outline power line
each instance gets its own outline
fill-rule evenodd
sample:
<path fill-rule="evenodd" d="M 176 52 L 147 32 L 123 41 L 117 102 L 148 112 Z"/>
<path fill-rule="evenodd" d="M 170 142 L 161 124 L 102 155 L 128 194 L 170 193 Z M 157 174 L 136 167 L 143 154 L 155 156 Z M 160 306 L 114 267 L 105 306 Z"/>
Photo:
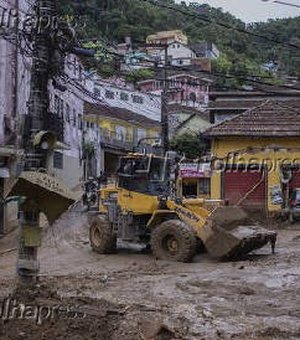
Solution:
<path fill-rule="evenodd" d="M 294 4 L 289 2 L 276 0 L 271 2 L 274 3 L 282 5 L 291 7 L 300 8 L 300 5 Z M 269 2 L 269 0 L 260 0 L 264 2 Z"/>
<path fill-rule="evenodd" d="M 227 29 L 232 30 L 257 38 L 290 48 L 299 50 L 300 46 L 295 44 L 286 42 L 255 33 L 242 28 L 232 26 L 225 23 L 210 19 L 206 16 L 201 15 L 193 11 L 188 11 L 183 9 L 178 6 L 174 6 L 163 3 L 153 0 L 137 0 L 140 1 L 145 2 L 157 7 L 173 11 L 192 18 L 212 24 L 215 24 L 219 26 Z"/>
<path fill-rule="evenodd" d="M 249 74 L 246 75 L 242 73 L 230 72 L 225 73 L 215 72 L 201 71 L 197 70 L 197 71 L 189 69 L 184 69 L 185 72 L 189 71 L 192 72 L 200 72 L 205 73 L 209 75 L 213 74 L 214 75 L 222 76 L 227 77 L 236 77 L 242 79 L 246 77 L 256 78 L 263 79 L 274 79 L 274 77 L 255 74 Z M 124 55 L 113 52 L 106 47 L 102 45 L 102 50 L 106 53 L 117 57 L 120 59 L 125 59 Z M 154 64 L 158 62 L 148 59 L 140 58 L 141 60 L 146 62 Z M 177 70 L 183 67 L 180 66 L 174 66 Z M 136 66 L 136 64 L 132 64 L 128 63 L 126 65 Z M 176 58 L 172 60 L 177 60 L 183 59 L 183 58 Z M 265 85 L 272 85 L 274 84 L 267 83 Z M 136 59 L 139 59 L 139 57 L 135 56 Z M 147 0 L 139 0 L 142 1 L 149 1 Z M 160 67 L 158 68 L 162 69 L 164 68 Z M 94 57 L 89 57 L 92 58 Z"/>

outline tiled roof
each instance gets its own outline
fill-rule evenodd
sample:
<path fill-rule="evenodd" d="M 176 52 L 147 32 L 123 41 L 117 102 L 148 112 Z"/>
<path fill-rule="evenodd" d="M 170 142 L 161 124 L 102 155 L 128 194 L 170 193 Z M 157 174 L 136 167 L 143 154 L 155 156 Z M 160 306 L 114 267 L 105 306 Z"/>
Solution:
<path fill-rule="evenodd" d="M 265 99 L 249 100 L 245 100 L 238 99 L 234 100 L 229 100 L 211 101 L 209 104 L 209 110 L 213 111 L 214 110 L 223 110 L 234 109 L 239 110 L 252 108 L 256 107 L 260 105 L 267 100 Z M 276 100 L 286 106 L 288 106 L 294 108 L 300 108 L 300 99 L 295 99 L 279 100 L 280 99 Z"/>
<path fill-rule="evenodd" d="M 89 115 L 95 115 L 101 117 L 107 117 L 123 121 L 144 127 L 152 128 L 159 128 L 161 124 L 157 121 L 153 120 L 149 118 L 126 109 L 97 104 L 88 103 L 86 102 L 84 106 L 84 115 L 88 116 Z"/>
<path fill-rule="evenodd" d="M 300 137 L 300 107 L 291 107 L 289 102 L 281 102 L 273 100 L 268 100 L 259 106 L 246 111 L 222 122 L 208 129 L 203 135 L 207 137 L 229 136 L 280 137 L 294 136 Z"/>
<path fill-rule="evenodd" d="M 195 108 L 182 105 L 178 104 L 172 104 L 168 105 L 168 114 L 183 113 L 196 115 L 203 119 L 208 121 L 210 120 L 209 113 L 207 110 L 201 111 Z"/>

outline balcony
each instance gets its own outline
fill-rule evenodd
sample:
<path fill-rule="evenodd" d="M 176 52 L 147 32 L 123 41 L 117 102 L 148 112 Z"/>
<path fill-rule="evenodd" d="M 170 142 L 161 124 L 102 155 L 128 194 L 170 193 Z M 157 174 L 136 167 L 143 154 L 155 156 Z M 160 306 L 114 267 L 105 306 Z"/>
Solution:
<path fill-rule="evenodd" d="M 122 150 L 125 151 L 133 151 L 134 147 L 134 143 L 132 140 L 121 134 L 117 134 L 116 132 L 108 130 L 109 129 L 101 129 L 101 142 L 104 147 Z"/>

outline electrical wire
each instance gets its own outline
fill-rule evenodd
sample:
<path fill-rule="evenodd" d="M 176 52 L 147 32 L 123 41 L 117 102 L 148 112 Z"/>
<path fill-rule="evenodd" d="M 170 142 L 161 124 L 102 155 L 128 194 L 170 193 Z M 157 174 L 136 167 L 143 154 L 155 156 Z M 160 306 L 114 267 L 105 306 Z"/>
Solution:
<path fill-rule="evenodd" d="M 145 2 L 153 5 L 153 6 L 169 10 L 192 18 L 212 24 L 215 24 L 223 28 L 231 30 L 251 36 L 257 38 L 267 41 L 293 49 L 300 50 L 300 46 L 295 44 L 286 42 L 276 39 L 272 38 L 249 31 L 245 29 L 229 25 L 225 23 L 215 20 L 213 20 L 206 16 L 201 15 L 195 11 L 189 10 L 188 11 L 175 5 L 176 6 L 169 5 L 165 3 L 161 3 L 160 1 L 150 0 L 133 0 L 136 1 Z"/>
<path fill-rule="evenodd" d="M 276 1 L 273 1 L 271 2 L 277 4 L 291 7 L 300 8 L 300 5 L 295 4 L 284 1 L 274 0 Z M 268 0 L 262 0 L 260 1 L 266 2 L 270 1 Z"/>

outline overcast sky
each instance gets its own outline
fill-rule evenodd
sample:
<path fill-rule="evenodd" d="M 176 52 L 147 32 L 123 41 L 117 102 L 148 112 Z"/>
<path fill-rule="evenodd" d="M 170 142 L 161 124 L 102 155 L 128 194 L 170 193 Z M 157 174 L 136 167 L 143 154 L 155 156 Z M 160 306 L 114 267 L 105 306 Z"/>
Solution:
<path fill-rule="evenodd" d="M 226 11 L 230 12 L 241 19 L 246 22 L 265 21 L 269 18 L 279 18 L 295 16 L 300 16 L 300 8 L 291 7 L 287 6 L 281 4 L 273 3 L 273 0 L 269 0 L 265 2 L 261 0 L 202 0 L 194 0 L 190 1 L 186 1 L 187 3 L 191 2 L 206 3 L 214 7 L 222 7 Z M 300 0 L 282 0 L 282 2 L 286 2 L 298 5 L 300 6 Z M 176 2 L 181 2 L 180 0 Z"/>

